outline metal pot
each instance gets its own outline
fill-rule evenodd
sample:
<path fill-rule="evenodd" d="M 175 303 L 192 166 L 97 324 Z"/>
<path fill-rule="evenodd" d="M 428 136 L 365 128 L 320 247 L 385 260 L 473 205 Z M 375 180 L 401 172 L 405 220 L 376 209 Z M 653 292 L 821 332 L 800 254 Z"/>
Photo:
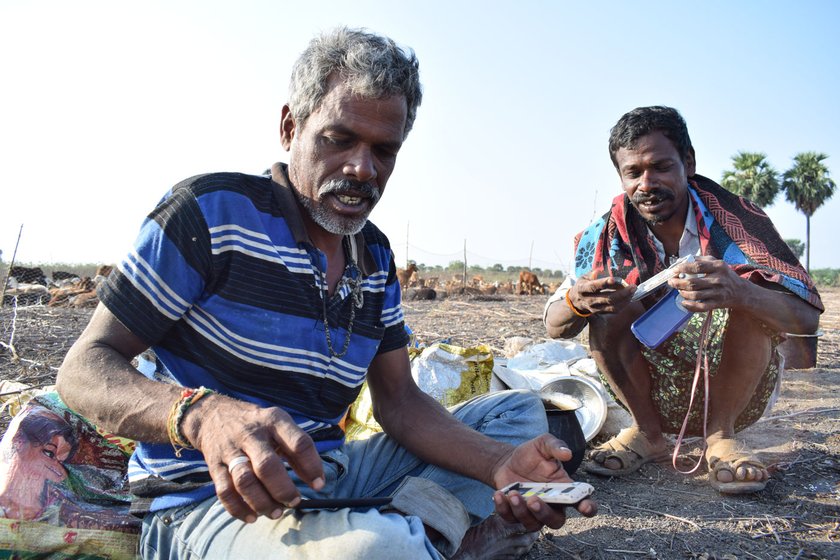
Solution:
<path fill-rule="evenodd" d="M 547 419 L 548 419 L 549 433 L 563 441 L 572 452 L 572 456 L 571 460 L 563 462 L 564 468 L 569 475 L 572 475 L 580 465 L 583 459 L 586 447 L 586 442 L 582 428 L 575 410 L 562 410 L 555 407 L 549 403 L 545 403 Z"/>

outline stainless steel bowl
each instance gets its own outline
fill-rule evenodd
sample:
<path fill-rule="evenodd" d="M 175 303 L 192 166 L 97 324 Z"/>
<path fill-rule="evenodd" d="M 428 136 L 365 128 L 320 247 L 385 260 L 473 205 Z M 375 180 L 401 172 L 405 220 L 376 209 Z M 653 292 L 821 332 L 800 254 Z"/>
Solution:
<path fill-rule="evenodd" d="M 580 375 L 570 375 L 557 378 L 543 386 L 540 391 L 544 401 L 558 400 L 549 396 L 557 393 L 559 400 L 567 400 L 562 396 L 571 397 L 583 405 L 575 410 L 583 432 L 585 440 L 589 441 L 599 433 L 607 417 L 607 400 L 598 384 L 587 377 Z"/>

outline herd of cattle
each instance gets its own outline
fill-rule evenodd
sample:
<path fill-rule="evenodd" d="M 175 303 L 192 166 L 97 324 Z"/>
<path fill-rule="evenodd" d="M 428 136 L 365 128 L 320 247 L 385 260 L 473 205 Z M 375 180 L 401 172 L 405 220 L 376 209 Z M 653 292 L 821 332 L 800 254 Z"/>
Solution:
<path fill-rule="evenodd" d="M 99 302 L 95 290 L 111 272 L 112 266 L 102 265 L 97 268 L 93 278 L 62 271 L 53 271 L 49 277 L 40 267 L 13 266 L 9 270 L 3 293 L 3 304 L 27 305 L 40 304 L 51 306 L 94 307 Z M 406 300 L 434 300 L 440 292 L 447 295 L 484 295 L 511 294 L 528 295 L 553 293 L 558 286 L 541 283 L 535 273 L 525 270 L 520 271 L 518 281 L 485 282 L 482 276 L 477 275 L 465 282 L 463 278 L 454 278 L 441 283 L 438 277 L 420 277 L 416 264 L 412 262 L 404 269 L 397 269 L 397 275 Z"/>
<path fill-rule="evenodd" d="M 520 271 L 518 282 L 510 281 L 504 281 L 486 282 L 481 275 L 477 275 L 466 281 L 462 278 L 453 278 L 442 283 L 438 277 L 421 277 L 416 264 L 412 262 L 405 268 L 397 268 L 397 276 L 403 291 L 404 299 L 413 300 L 430 300 L 435 299 L 440 291 L 448 296 L 459 295 L 484 295 L 511 294 L 528 295 L 553 293 L 559 285 L 542 284 L 534 273 L 526 270 Z"/>
<path fill-rule="evenodd" d="M 77 307 L 95 307 L 98 302 L 96 289 L 112 271 L 112 266 L 102 265 L 97 268 L 94 277 L 80 276 L 74 273 L 62 271 L 52 271 L 48 277 L 41 267 L 12 266 L 9 270 L 3 286 L 3 305 L 38 305 Z"/>

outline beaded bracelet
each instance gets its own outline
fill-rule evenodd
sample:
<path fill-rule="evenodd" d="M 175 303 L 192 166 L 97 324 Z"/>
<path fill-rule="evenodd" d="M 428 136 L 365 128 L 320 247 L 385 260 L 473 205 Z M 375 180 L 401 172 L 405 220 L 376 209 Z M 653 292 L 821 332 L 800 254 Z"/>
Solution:
<path fill-rule="evenodd" d="M 176 457 L 181 457 L 181 452 L 186 449 L 195 449 L 181 432 L 181 424 L 186 410 L 192 405 L 205 396 L 216 392 L 208 388 L 202 386 L 196 389 L 186 388 L 183 390 L 179 399 L 175 402 L 170 410 L 167 420 L 167 430 L 170 442 L 172 444 Z"/>
<path fill-rule="evenodd" d="M 569 296 L 571 290 L 568 290 L 565 295 L 565 299 L 568 306 L 574 314 L 581 318 L 585 318 L 590 316 L 594 313 L 591 312 L 587 313 L 582 313 L 576 309 L 571 300 Z"/>

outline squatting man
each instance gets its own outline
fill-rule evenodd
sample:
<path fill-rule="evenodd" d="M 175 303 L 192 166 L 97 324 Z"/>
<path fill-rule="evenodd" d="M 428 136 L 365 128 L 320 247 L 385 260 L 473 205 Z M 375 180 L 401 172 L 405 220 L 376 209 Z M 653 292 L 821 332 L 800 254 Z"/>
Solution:
<path fill-rule="evenodd" d="M 667 458 L 665 433 L 680 433 L 690 407 L 685 434 L 706 437 L 704 457 L 709 471 L 709 483 L 722 493 L 747 493 L 762 490 L 768 481 L 767 467 L 734 436 L 762 416 L 780 382 L 779 333 L 815 333 L 823 306 L 812 281 L 765 214 L 753 204 L 696 173 L 695 153 L 683 117 L 670 107 L 641 107 L 624 114 L 610 132 L 609 153 L 624 189 L 605 214 L 575 238 L 575 271 L 546 304 L 545 321 L 550 337 L 573 337 L 588 325 L 591 352 L 608 387 L 632 415 L 632 425 L 591 451 L 584 469 L 603 476 L 619 476 L 633 472 L 649 462 Z M 638 285 L 685 255 L 696 256 L 695 262 L 677 264 L 668 286 L 679 291 L 685 309 L 694 313 L 686 327 L 652 350 L 641 344 L 631 331 L 631 324 L 669 288 L 631 302 Z M 689 407 L 699 348 L 703 348 L 710 361 L 708 423 L 703 422 L 703 391 L 698 390 L 699 404 Z"/>
<path fill-rule="evenodd" d="M 514 481 L 571 481 L 561 464 L 572 452 L 548 433 L 543 404 L 533 393 L 512 391 L 487 394 L 449 411 L 418 389 L 411 377 L 396 269 L 387 237 L 366 219 L 382 194 L 421 102 L 418 61 L 388 38 L 344 27 L 315 38 L 294 65 L 288 102 L 281 111 L 280 140 L 289 162 L 274 164 L 268 174 L 213 173 L 190 178 L 173 187 L 145 221 L 131 251 L 100 291 L 101 303 L 58 374 L 58 391 L 68 404 L 101 427 L 140 442 L 129 466 L 134 511 L 145 516 L 140 546 L 143 558 L 383 558 L 491 558 L 525 553 L 542 527 L 560 528 L 565 521 L 564 509 L 497 490 Z M 364 441 L 346 442 L 338 424 L 366 381 L 370 389 L 376 418 L 385 431 Z M 297 510 L 302 498 L 360 498 L 394 496 L 385 509 Z M 587 498 L 575 507 L 582 515 L 594 516 L 597 504 Z"/>

